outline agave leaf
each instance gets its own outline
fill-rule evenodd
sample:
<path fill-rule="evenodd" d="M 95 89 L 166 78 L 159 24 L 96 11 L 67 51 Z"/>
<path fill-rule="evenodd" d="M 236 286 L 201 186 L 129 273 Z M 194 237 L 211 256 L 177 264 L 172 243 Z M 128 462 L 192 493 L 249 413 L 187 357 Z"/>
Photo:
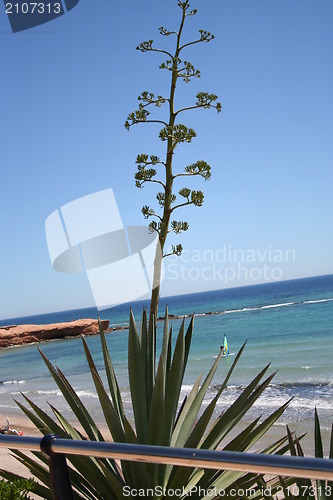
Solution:
<path fill-rule="evenodd" d="M 225 490 L 241 477 L 245 473 L 234 471 L 219 471 L 217 474 L 218 478 L 211 483 L 206 486 L 200 486 L 207 491 L 209 488 L 214 489 L 221 490 Z M 208 493 L 202 497 L 203 500 L 211 499 L 211 495 Z"/>
<path fill-rule="evenodd" d="M 83 465 L 84 469 L 82 472 L 84 476 L 88 471 L 87 466 L 90 470 L 90 474 L 86 477 L 96 477 L 100 483 L 103 483 L 105 488 L 107 488 L 107 484 L 105 481 L 105 477 L 101 473 L 99 465 L 98 467 L 98 462 L 96 458 L 90 457 L 90 461 L 83 461 L 82 465 L 78 464 L 77 460 L 77 456 L 73 455 L 69 455 L 68 458 L 81 473 L 81 468 Z M 57 409 L 50 405 L 52 410 L 61 424 L 72 439 L 78 440 L 82 440 L 81 434 L 77 431 Z M 120 476 L 114 461 L 111 460 L 111 464 L 108 460 L 107 462 L 113 472 L 119 480 Z"/>
<path fill-rule="evenodd" d="M 227 387 L 227 384 L 240 358 L 247 343 L 247 339 L 241 347 L 236 356 L 234 361 L 233 361 L 232 365 L 227 374 L 222 385 L 219 389 L 219 394 L 221 394 L 223 390 Z"/>
<path fill-rule="evenodd" d="M 241 489 L 247 491 L 247 498 L 253 499 L 256 493 L 258 493 L 258 483 L 262 478 L 263 476 L 259 474 L 246 473 L 229 487 L 226 491 L 226 493 L 229 497 L 232 496 L 233 490 L 240 491 Z"/>
<path fill-rule="evenodd" d="M 268 364 L 244 390 L 234 403 L 229 407 L 227 411 L 218 418 L 215 422 L 200 447 L 207 449 L 207 445 L 211 446 L 208 449 L 215 449 L 218 445 L 226 436 L 230 431 L 237 424 L 267 386 L 275 374 L 274 373 L 269 377 L 259 386 L 252 393 L 252 389 L 256 387 L 257 383 L 262 377 L 269 366 Z M 205 480 L 208 481 L 208 478 L 212 479 L 215 473 L 208 469 L 205 473 Z M 244 398 L 245 395 L 249 395 L 247 399 Z"/>
<path fill-rule="evenodd" d="M 147 309 L 145 308 L 143 308 L 142 319 L 140 327 L 139 340 L 141 349 L 144 353 L 146 352 L 145 347 L 146 347 L 147 335 L 148 332 L 147 327 Z"/>
<path fill-rule="evenodd" d="M 194 429 L 185 444 L 185 447 L 193 448 L 197 447 L 202 437 L 207 428 L 209 422 L 212 416 L 217 402 L 220 397 L 222 392 L 226 387 L 232 373 L 245 347 L 246 341 L 237 354 L 237 355 L 223 382 L 219 388 L 216 395 L 206 408 L 196 424 Z"/>
<path fill-rule="evenodd" d="M 183 399 L 182 404 L 181 402 L 174 424 L 174 428 L 177 425 L 179 417 L 180 417 L 182 413 L 187 402 L 188 397 L 186 394 L 185 397 Z M 193 388 L 192 389 L 193 391 Z"/>
<path fill-rule="evenodd" d="M 263 495 L 262 495 L 265 500 L 273 500 L 273 498 L 272 496 L 267 494 L 268 491 L 272 492 L 272 485 L 268 485 L 263 478 L 260 478 L 258 481 L 258 485 L 263 493 Z M 280 482 L 278 482 L 279 487 L 280 486 Z M 260 498 L 260 494 L 259 492 L 259 496 Z"/>
<path fill-rule="evenodd" d="M 102 325 L 99 319 L 99 329 L 102 348 L 105 369 L 109 387 L 110 392 L 114 407 L 117 412 L 120 419 L 124 424 L 124 417 L 125 419 L 123 404 L 121 395 L 119 387 L 112 362 L 106 340 L 106 337 Z"/>
<path fill-rule="evenodd" d="M 285 444 L 288 440 L 287 436 L 283 436 L 283 437 L 279 439 L 261 451 L 262 454 L 285 454 L 288 450 L 289 452 L 289 444 Z"/>
<path fill-rule="evenodd" d="M 163 335 L 162 344 L 161 355 L 163 356 L 164 362 L 164 371 L 166 371 L 167 354 L 168 350 L 170 333 L 169 323 L 168 312 L 168 307 L 166 304 L 165 313 L 165 317 L 163 329 Z"/>
<path fill-rule="evenodd" d="M 16 402 L 18 405 L 31 420 L 39 429 L 43 428 L 43 432 L 45 434 L 52 432 L 63 438 L 67 438 L 71 436 L 70 432 L 65 432 L 62 427 L 58 426 L 54 421 L 35 405 L 27 397 L 23 395 L 27 401 L 31 404 L 34 410 L 42 415 L 46 416 L 49 425 L 48 429 L 43 427 L 43 422 L 37 418 L 28 410 L 22 405 L 18 402 Z M 85 466 L 85 462 L 80 460 L 80 458 L 74 455 L 68 455 L 68 461 L 70 461 L 77 470 L 81 470 L 84 466 L 83 477 L 88 477 L 88 472 L 90 472 L 90 476 L 96 473 L 96 469 L 92 470 L 91 468 L 89 469 Z M 65 428 L 72 429 L 73 433 L 72 437 L 75 436 L 74 439 L 82 439 L 80 434 L 78 432 L 71 428 L 70 424 L 58 414 L 57 417 L 61 421 Z M 50 405 L 54 413 L 58 413 L 57 410 Z"/>
<path fill-rule="evenodd" d="M 21 394 L 39 418 L 40 425 L 43 425 L 43 429 L 37 425 L 38 421 L 34 415 L 28 410 L 30 419 L 34 424 L 44 435 L 49 433 L 53 433 L 63 438 L 67 438 L 68 434 L 50 417 L 40 408 L 31 400 L 25 395 L 21 393 Z M 17 400 L 16 402 L 21 409 L 25 411 L 23 406 Z"/>
<path fill-rule="evenodd" d="M 115 410 L 106 392 L 103 384 L 92 358 L 86 342 L 83 336 L 82 340 L 87 360 L 91 373 L 98 396 L 104 415 L 104 416 L 113 439 L 118 442 L 124 442 L 125 438 L 124 430 L 122 425 L 122 421 L 118 414 Z"/>
<path fill-rule="evenodd" d="M 280 476 L 277 477 L 279 477 L 279 481 L 282 487 L 284 494 L 285 498 L 294 498 L 290 491 L 286 482 L 284 478 Z"/>
<path fill-rule="evenodd" d="M 78 440 L 83 440 L 80 433 L 71 425 L 68 421 L 54 406 L 50 404 L 50 407 L 63 428 L 71 439 Z"/>
<path fill-rule="evenodd" d="M 293 456 L 297 456 L 296 446 L 295 445 L 292 434 L 290 430 L 288 424 L 287 426 L 287 432 L 289 444 L 290 450 L 290 454 Z"/>
<path fill-rule="evenodd" d="M 68 435 L 71 439 L 78 440 L 82 440 L 82 441 L 86 440 L 77 429 L 74 428 L 68 421 L 56 408 L 51 405 L 50 406 L 51 408 L 56 417 L 63 427 L 68 434 Z M 107 460 L 106 461 L 111 468 L 114 472 L 115 474 L 119 476 L 119 473 L 114 461 L 112 459 L 111 461 Z M 91 457 L 92 462 L 96 464 L 97 463 L 95 458 Z M 75 457 L 75 455 L 72 456 Z"/>
<path fill-rule="evenodd" d="M 299 490 L 299 496 L 303 498 L 303 497 L 308 498 L 307 491 L 311 491 L 307 488 L 311 488 L 311 481 L 306 479 L 299 478 L 295 478 L 295 483 L 296 483 Z M 289 426 L 287 426 L 287 433 L 289 445 L 289 449 L 291 456 L 295 456 L 299 455 L 292 434 L 289 428 Z M 301 450 L 301 454 L 303 454 L 302 452 Z"/>
<path fill-rule="evenodd" d="M 17 450 L 11 450 L 14 455 L 19 462 L 23 465 L 28 468 L 31 473 L 40 481 L 49 488 L 51 487 L 49 471 L 49 468 L 42 465 L 27 455 Z"/>
<path fill-rule="evenodd" d="M 206 408 L 193 429 L 186 442 L 184 448 L 196 448 L 198 445 L 203 435 L 206 430 L 213 413 L 215 406 L 214 399 Z M 189 479 L 193 473 L 192 469 L 185 467 L 179 466 L 168 469 L 169 484 L 168 485 L 169 488 L 174 490 L 186 485 L 190 482 L 194 487 L 195 481 L 189 481 Z M 217 402 L 217 395 L 215 397 L 215 398 Z M 199 478 L 195 479 L 199 481 Z"/>
<path fill-rule="evenodd" d="M 249 436 L 253 430 L 255 428 L 261 417 L 258 417 L 252 422 L 242 431 L 231 441 L 222 449 L 225 451 L 244 451 L 247 446 L 249 440 Z"/>
<path fill-rule="evenodd" d="M 319 419 L 316 407 L 315 410 L 315 456 L 318 458 L 323 458 L 324 456 L 323 451 L 323 447 Z M 325 481 L 319 480 L 317 480 L 316 483 L 317 489 L 316 487 L 317 499 L 320 500 L 325 500 L 326 497 L 325 492 Z"/>
<path fill-rule="evenodd" d="M 276 410 L 267 418 L 255 429 L 252 431 L 248 437 L 248 442 L 244 451 L 248 451 L 274 424 L 283 413 L 290 403 L 292 398 Z"/>
<path fill-rule="evenodd" d="M 148 483 L 147 474 L 146 468 L 144 463 L 139 462 L 129 461 L 128 463 L 131 469 L 131 475 L 132 477 L 130 485 L 134 488 L 134 487 L 138 489 L 143 488 L 147 488 Z M 138 440 L 136 436 L 132 427 L 125 417 L 125 426 L 126 442 L 133 444 L 138 444 Z"/>
<path fill-rule="evenodd" d="M 37 417 L 27 408 L 18 401 L 14 399 L 14 401 L 25 414 L 36 427 L 41 433 L 45 435 L 45 434 L 49 433 L 50 429 L 47 428 L 42 420 Z M 62 429 L 61 430 L 63 433 Z"/>
<path fill-rule="evenodd" d="M 106 392 L 102 382 L 97 372 L 93 368 L 91 373 L 94 381 L 95 386 L 99 399 L 103 412 L 105 419 L 111 434 L 114 441 L 119 442 L 125 442 L 125 433 L 123 428 L 122 423 L 109 398 Z"/>
<path fill-rule="evenodd" d="M 206 377 L 200 389 L 195 397 L 193 402 L 190 402 L 188 409 L 186 408 L 187 412 L 180 418 L 174 431 L 172 437 L 171 442 L 171 446 L 180 447 L 184 446 L 186 442 L 196 420 L 202 404 L 205 395 L 215 373 L 221 358 L 222 353 L 221 351 Z"/>
<path fill-rule="evenodd" d="M 163 359 L 164 384 L 168 383 L 167 382 L 168 371 L 169 369 L 168 362 L 168 358 L 169 346 L 171 343 L 169 324 L 168 313 L 168 307 L 166 306 L 165 312 L 165 316 L 163 332 L 162 346 L 161 353 L 161 359 Z M 164 390 L 165 392 L 165 388 L 164 386 Z"/>
<path fill-rule="evenodd" d="M 164 372 L 163 359 L 161 356 L 159 363 L 156 380 L 153 392 L 147 428 L 147 443 L 155 445 L 163 445 L 164 428 L 165 422 L 164 388 Z M 147 464 L 147 471 L 149 479 L 149 487 L 154 487 L 159 485 L 159 476 L 163 480 L 164 475 L 162 471 L 164 471 L 166 466 L 161 464 Z"/>
<path fill-rule="evenodd" d="M 115 500 L 117 500 L 121 498 L 123 498 L 123 487 L 124 487 L 126 483 L 115 476 L 105 465 L 102 460 L 98 459 L 97 460 L 106 478 L 106 479 L 113 490 L 115 497 L 114 495 Z M 110 490 L 106 498 L 110 498 L 110 492 L 111 494 Z"/>
<path fill-rule="evenodd" d="M 198 391 L 200 384 L 201 379 L 201 375 L 200 375 L 193 386 L 189 395 L 185 397 L 181 406 L 178 413 L 177 418 L 175 422 L 175 428 L 177 427 L 179 420 L 183 414 L 183 413 L 187 414 L 187 407 L 191 405 Z M 171 472 L 172 473 L 179 470 L 179 468 L 171 465 L 167 465 L 165 470 L 164 481 L 164 486 L 168 483 Z M 185 474 L 191 473 L 191 469 L 185 468 Z M 173 488 L 170 484 L 168 488 Z"/>
<path fill-rule="evenodd" d="M 333 457 L 333 425 L 332 423 L 331 432 L 330 443 L 329 454 L 329 458 L 332 459 Z M 332 493 L 329 495 L 327 495 L 327 498 L 333 499 L 333 481 L 327 481 L 327 489 L 326 487 L 327 492 L 329 491 Z"/>
<path fill-rule="evenodd" d="M 323 458 L 323 448 L 321 435 L 319 419 L 316 407 L 315 410 L 315 456 L 318 458 Z"/>
<path fill-rule="evenodd" d="M 150 409 L 147 428 L 147 443 L 159 445 L 163 444 L 164 426 L 164 421 L 165 417 L 164 412 L 165 405 L 164 404 L 164 375 L 163 358 L 160 358 L 157 374 L 156 381 L 153 392 Z"/>
<path fill-rule="evenodd" d="M 193 334 L 194 322 L 194 316 L 192 316 L 186 332 L 185 339 L 185 350 L 184 355 L 183 374 L 183 378 L 187 364 L 190 348 Z"/>
<path fill-rule="evenodd" d="M 147 408 L 145 403 L 146 401 L 146 388 L 144 376 L 144 369 L 140 349 L 139 339 L 134 317 L 131 310 L 130 319 L 128 346 L 128 361 L 129 379 L 132 402 L 133 409 L 136 427 L 136 430 L 140 443 L 146 443 L 147 427 Z"/>
<path fill-rule="evenodd" d="M 165 443 L 169 443 L 171 438 L 178 403 L 183 379 L 184 353 L 184 321 L 183 321 L 179 331 L 174 352 L 173 358 L 165 391 Z"/>
<path fill-rule="evenodd" d="M 147 339 L 146 350 L 146 363 L 145 367 L 146 381 L 146 386 L 147 416 L 149 411 L 155 380 L 155 370 L 156 348 L 156 318 L 155 314 L 151 314 L 149 320 L 148 335 Z"/>
<path fill-rule="evenodd" d="M 189 395 L 184 399 L 184 403 L 181 408 L 178 414 L 175 424 L 170 445 L 176 447 L 182 447 L 184 444 L 188 436 L 186 436 L 183 443 L 179 439 L 179 435 L 184 426 L 184 422 L 189 422 L 189 430 L 191 430 L 194 424 L 195 420 L 191 423 L 189 420 L 189 414 L 197 397 L 199 390 L 201 379 L 201 375 L 200 375 L 193 386 L 191 390 Z"/>
<path fill-rule="evenodd" d="M 230 432 L 253 405 L 263 392 L 269 384 L 275 375 L 275 373 L 272 374 L 258 386 L 248 398 L 243 407 L 235 417 L 235 418 L 231 419 L 231 425 L 227 428 L 225 433 L 221 439 L 222 439 Z M 223 416 L 225 419 L 225 414 Z"/>
<path fill-rule="evenodd" d="M 206 430 L 218 400 L 222 392 L 225 388 L 230 377 L 244 349 L 246 342 L 245 342 L 239 351 L 234 362 L 229 371 L 223 383 L 220 387 L 217 394 L 207 407 L 199 419 L 185 444 L 185 447 L 190 448 L 194 448 L 198 447 L 201 439 Z M 179 468 L 174 468 L 170 477 L 170 488 L 177 488 L 184 482 L 184 478 L 189 478 L 191 473 L 188 468 L 178 467 Z M 252 390 L 268 368 L 268 365 L 261 373 L 261 377 L 258 375 L 250 385 Z M 215 473 L 211 471 L 206 471 L 206 477 L 212 477 Z M 241 411 L 241 407 L 235 411 L 237 412 Z M 240 414 L 238 421 L 242 415 Z"/>
<path fill-rule="evenodd" d="M 213 414 L 218 396 L 217 394 L 214 399 L 209 403 L 195 425 L 184 446 L 186 448 L 196 448 L 200 442 L 205 432 Z M 174 467 L 170 476 L 170 482 L 169 487 L 173 489 L 179 488 L 180 485 L 186 484 L 187 479 L 191 476 L 192 472 L 190 468 L 184 467 Z"/>
<path fill-rule="evenodd" d="M 195 426 L 194 430 L 189 437 L 185 445 L 187 447 L 193 448 L 197 447 L 203 435 L 207 428 L 209 421 L 212 416 L 216 406 L 216 404 L 226 386 L 237 363 L 245 347 L 246 341 L 237 354 L 237 355 L 223 382 L 219 388 L 216 395 L 205 410 L 199 419 Z"/>
<path fill-rule="evenodd" d="M 100 481 L 95 479 L 94 473 L 92 471 L 88 466 L 87 468 L 87 463 L 90 463 L 89 460 L 83 460 L 87 457 L 79 457 L 79 460 L 76 461 L 71 461 L 75 469 L 69 467 L 70 480 L 73 488 L 83 494 L 83 498 L 90 498 L 93 496 L 99 498 L 101 494 L 105 495 L 106 494 L 110 495 L 110 489 L 109 485 L 106 489 L 105 485 Z M 80 465 L 80 471 L 76 470 L 76 469 L 75 462 Z M 69 461 L 69 456 L 67 456 L 67 461 Z M 99 463 L 99 467 L 102 468 L 100 464 Z M 98 462 L 98 458 L 96 461 Z"/>
<path fill-rule="evenodd" d="M 190 476 L 189 474 L 190 479 L 188 479 L 183 483 L 185 488 L 181 491 L 184 491 L 184 497 L 185 499 L 188 495 L 191 499 L 196 499 L 196 495 L 194 495 L 194 489 L 204 474 L 204 470 L 202 469 L 194 469 L 194 472 L 191 468 L 190 472 Z M 170 485 L 167 487 L 171 490 L 172 490 L 172 486 Z"/>
<path fill-rule="evenodd" d="M 93 470 L 87 467 L 86 464 L 87 460 L 79 456 L 71 455 L 66 456 L 67 461 L 72 463 L 76 470 L 69 467 L 70 478 L 72 486 L 79 490 L 79 491 L 85 495 L 88 494 L 88 496 L 92 494 L 98 495 L 98 491 L 95 490 L 91 482 L 89 482 L 85 477 L 93 477 Z M 39 462 L 43 462 L 48 468 L 49 466 L 47 456 L 41 452 L 31 452 L 37 459 Z M 85 472 L 79 471 L 78 463 Z M 81 466 L 83 461 L 83 467 Z M 89 464 L 89 456 L 88 459 Z"/>
<path fill-rule="evenodd" d="M 169 331 L 169 339 L 167 353 L 166 373 L 166 386 L 168 383 L 168 379 L 170 371 L 172 360 L 172 335 L 173 329 L 171 324 Z"/>
<path fill-rule="evenodd" d="M 288 436 L 284 436 L 279 440 L 275 443 L 272 444 L 264 450 L 263 449 L 262 453 L 270 454 L 268 453 L 274 453 L 278 455 L 282 455 L 288 452 L 290 452 L 290 447 L 288 439 Z M 297 451 L 299 456 L 304 456 L 299 443 L 299 440 L 303 439 L 306 434 L 307 433 L 303 433 L 299 438 L 295 435 L 294 440 L 295 445 L 296 443 Z M 291 433 L 292 435 L 293 437 L 293 433 Z M 283 443 L 287 443 L 286 445 Z M 279 447 L 282 446 L 282 448 Z"/>
<path fill-rule="evenodd" d="M 74 413 L 80 422 L 88 436 L 92 440 L 102 440 L 102 435 L 90 415 L 70 384 L 59 368 L 55 369 L 48 359 L 38 347 L 39 351 L 54 380 Z"/>
<path fill-rule="evenodd" d="M 139 336 L 139 342 L 141 354 L 143 368 L 144 374 L 144 380 L 146 380 L 147 375 L 146 370 L 147 372 L 147 344 L 148 336 L 147 315 L 147 310 L 145 307 L 143 310 Z"/>
<path fill-rule="evenodd" d="M 267 365 L 252 381 L 243 391 L 237 399 L 215 423 L 209 432 L 201 447 L 205 449 L 215 449 L 218 444 L 223 438 L 225 434 L 231 430 L 234 426 L 252 405 L 259 396 L 260 394 L 254 390 L 257 385 L 268 369 L 270 365 Z M 262 384 L 262 391 L 268 384 Z M 250 395 L 254 392 L 254 397 Z M 268 380 L 272 378 L 270 376 Z"/>

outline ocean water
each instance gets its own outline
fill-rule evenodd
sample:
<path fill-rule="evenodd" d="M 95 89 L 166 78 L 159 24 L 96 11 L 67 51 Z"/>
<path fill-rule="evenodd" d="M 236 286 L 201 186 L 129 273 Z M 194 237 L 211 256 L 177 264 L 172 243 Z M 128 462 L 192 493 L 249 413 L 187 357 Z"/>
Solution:
<path fill-rule="evenodd" d="M 271 363 L 268 373 L 277 372 L 272 383 L 246 417 L 247 422 L 258 415 L 266 416 L 288 400 L 293 399 L 278 425 L 290 424 L 293 429 L 304 429 L 312 425 L 315 407 L 317 408 L 323 429 L 329 430 L 333 420 L 333 275 L 323 276 L 179 296 L 161 300 L 159 314 L 163 315 L 166 302 L 170 314 L 186 316 L 186 325 L 190 314 L 195 314 L 195 329 L 183 391 L 185 396 L 200 373 L 206 374 L 218 353 L 226 333 L 231 356 L 222 359 L 204 404 L 206 405 L 215 394 L 241 345 L 247 340 L 247 345 L 230 381 L 217 406 L 218 415 L 225 410 L 234 400 L 245 385 L 249 383 L 264 366 Z M 14 400 L 24 401 L 21 393 L 25 394 L 44 409 L 48 410 L 48 402 L 55 406 L 71 419 L 71 414 L 42 360 L 36 345 L 31 345 L 0 350 L 0 419 L 4 420 L 7 414 L 21 413 Z M 85 359 L 81 339 L 73 338 L 43 343 L 38 345 L 49 359 L 61 368 L 95 419 L 102 423 L 103 417 Z M 127 330 L 108 332 L 107 339 L 127 411 L 131 416 L 130 399 L 127 372 Z M 97 309 L 85 309 L 24 318 L 8 319 L 0 324 L 49 323 L 97 316 Z M 129 304 L 101 312 L 101 318 L 110 320 L 111 325 L 128 324 Z M 88 337 L 87 341 L 101 375 L 105 377 L 99 337 Z M 133 310 L 139 322 L 143 303 L 133 303 Z M 172 320 L 174 332 L 180 327 L 181 319 Z M 162 321 L 158 328 L 158 342 L 162 334 Z"/>

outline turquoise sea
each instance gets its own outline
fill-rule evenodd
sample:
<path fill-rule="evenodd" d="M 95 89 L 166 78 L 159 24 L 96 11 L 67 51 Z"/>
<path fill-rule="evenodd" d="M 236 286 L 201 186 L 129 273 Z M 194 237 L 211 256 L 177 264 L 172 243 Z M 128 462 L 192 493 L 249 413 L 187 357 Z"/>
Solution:
<path fill-rule="evenodd" d="M 195 315 L 195 331 L 183 393 L 187 392 L 199 374 L 207 372 L 219 350 L 225 333 L 228 338 L 230 353 L 236 353 L 247 338 L 246 348 L 230 382 L 218 405 L 218 413 L 222 412 L 235 398 L 239 392 L 266 364 L 271 363 L 270 373 L 278 370 L 273 382 L 247 417 L 268 414 L 293 396 L 292 402 L 278 425 L 290 424 L 293 429 L 309 428 L 316 406 L 323 428 L 329 430 L 333 420 L 333 275 L 329 275 L 179 296 L 161 300 L 159 314 L 163 315 L 166 302 L 172 315 Z M 46 368 L 35 345 L 0 350 L 0 419 L 4 420 L 6 415 L 20 412 L 13 400 L 23 401 L 21 391 L 47 410 L 47 401 L 70 416 L 69 411 Z M 81 340 L 77 338 L 42 343 L 40 347 L 53 363 L 57 364 L 66 375 L 96 420 L 103 422 L 102 414 L 85 359 Z M 130 413 L 130 399 L 127 376 L 127 329 L 107 334 L 111 354 L 127 408 Z M 80 318 L 97 317 L 97 309 L 84 309 L 23 318 L 8 319 L 0 324 L 50 323 Z M 128 324 L 129 304 L 101 312 L 102 319 L 110 319 L 111 325 Z M 234 359 L 233 355 L 222 359 L 206 402 L 212 397 Z M 99 336 L 86 338 L 103 377 Z M 135 315 L 139 321 L 144 303 L 137 302 L 132 305 Z M 175 330 L 181 324 L 179 319 L 173 321 Z M 162 334 L 162 323 L 159 323 L 159 338 Z"/>

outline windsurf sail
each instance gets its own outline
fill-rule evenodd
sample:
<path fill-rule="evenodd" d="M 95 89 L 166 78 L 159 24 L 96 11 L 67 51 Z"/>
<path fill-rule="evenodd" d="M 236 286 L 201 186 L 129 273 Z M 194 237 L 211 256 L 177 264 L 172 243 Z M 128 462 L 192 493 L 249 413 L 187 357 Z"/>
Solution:
<path fill-rule="evenodd" d="M 227 339 L 226 335 L 224 335 L 223 352 L 224 355 L 227 356 L 229 355 L 229 351 Z"/>

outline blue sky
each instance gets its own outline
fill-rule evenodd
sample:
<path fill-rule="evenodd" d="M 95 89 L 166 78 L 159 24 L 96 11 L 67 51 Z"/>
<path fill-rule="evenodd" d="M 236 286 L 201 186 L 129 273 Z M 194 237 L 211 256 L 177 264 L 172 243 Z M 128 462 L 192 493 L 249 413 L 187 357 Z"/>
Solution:
<path fill-rule="evenodd" d="M 274 279 L 288 279 L 332 273 L 333 238 L 332 229 L 332 90 L 333 5 L 330 0 L 270 0 L 193 0 L 192 7 L 198 8 L 198 14 L 188 20 L 184 40 L 192 39 L 200 27 L 215 34 L 215 41 L 188 49 L 187 58 L 201 70 L 202 77 L 189 85 L 179 83 L 177 101 L 181 106 L 191 104 L 196 93 L 202 90 L 218 94 L 223 106 L 221 115 L 210 109 L 184 114 L 182 121 L 196 130 L 198 136 L 191 145 L 178 146 L 175 157 L 175 170 L 202 158 L 212 165 L 212 180 L 207 183 L 195 178 L 188 186 L 205 191 L 205 202 L 202 208 L 188 207 L 178 214 L 190 223 L 190 231 L 169 243 L 181 242 L 186 250 L 183 259 L 166 263 L 167 274 L 161 294 L 169 295 L 263 282 Z M 137 108 L 137 97 L 144 89 L 164 95 L 168 91 L 169 73 L 157 69 L 164 57 L 157 54 L 142 54 L 134 49 L 143 40 L 152 39 L 164 47 L 171 47 L 174 40 L 158 36 L 158 26 L 177 29 L 180 10 L 176 0 L 131 0 L 120 2 L 81 0 L 78 6 L 64 16 L 40 27 L 12 35 L 3 9 L 0 14 L 0 61 L 2 70 L 0 106 L 1 147 L 0 248 L 0 318 L 5 318 L 92 305 L 93 299 L 86 276 L 57 273 L 50 264 L 43 225 L 49 214 L 68 202 L 109 187 L 113 188 L 124 225 L 145 224 L 140 211 L 143 204 L 154 204 L 155 190 L 149 186 L 140 191 L 134 186 L 135 158 L 138 153 L 163 154 L 165 145 L 158 140 L 159 125 L 140 125 L 127 132 L 123 126 L 127 113 Z M 226 268 L 235 270 L 235 275 L 226 280 Z M 239 252 L 228 257 L 226 250 Z"/>

